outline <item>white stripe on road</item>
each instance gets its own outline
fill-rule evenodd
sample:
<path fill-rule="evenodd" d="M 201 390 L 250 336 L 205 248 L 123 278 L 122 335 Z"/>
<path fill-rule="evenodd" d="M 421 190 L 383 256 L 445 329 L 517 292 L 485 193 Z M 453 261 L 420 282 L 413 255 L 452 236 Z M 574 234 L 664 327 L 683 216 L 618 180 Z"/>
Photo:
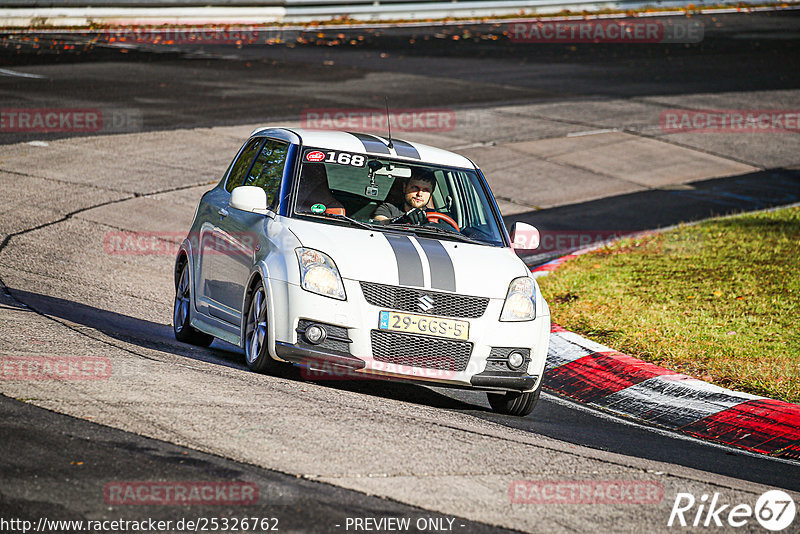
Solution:
<path fill-rule="evenodd" d="M 563 332 L 550 333 L 550 342 L 546 362 L 546 371 L 553 369 L 572 362 L 585 356 L 591 355 L 593 351 L 582 347 L 569 340 L 564 339 Z"/>
<path fill-rule="evenodd" d="M 579 346 L 591 352 L 617 352 L 611 348 L 585 338 L 573 332 L 567 331 L 554 333 L 555 335 L 560 337 L 569 342 Z"/>
<path fill-rule="evenodd" d="M 38 79 L 46 79 L 47 76 L 25 73 L 0 68 L 0 75 L 15 77 L 29 78 Z"/>
<path fill-rule="evenodd" d="M 675 374 L 654 377 L 597 400 L 593 403 L 621 415 L 633 416 L 648 422 L 672 428 L 679 428 L 747 401 L 764 398 L 758 396 L 734 391 L 683 375 Z"/>

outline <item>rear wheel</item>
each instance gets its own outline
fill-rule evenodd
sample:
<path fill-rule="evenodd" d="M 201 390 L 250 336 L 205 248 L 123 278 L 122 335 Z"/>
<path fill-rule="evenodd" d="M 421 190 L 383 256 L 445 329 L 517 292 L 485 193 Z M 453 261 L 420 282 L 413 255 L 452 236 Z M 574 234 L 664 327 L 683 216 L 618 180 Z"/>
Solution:
<path fill-rule="evenodd" d="M 176 289 L 173 316 L 173 326 L 174 334 L 177 340 L 182 342 L 204 347 L 208 347 L 213 342 L 214 337 L 208 334 L 201 332 L 190 325 L 191 286 L 189 280 L 189 270 L 188 263 L 184 263 L 181 269 L 178 285 Z"/>
<path fill-rule="evenodd" d="M 247 366 L 252 370 L 259 373 L 269 372 L 280 364 L 270 356 L 268 346 L 267 299 L 263 285 L 259 282 L 253 291 L 250 300 L 245 329 L 245 350 Z"/>
<path fill-rule="evenodd" d="M 521 393 L 514 393 L 510 392 L 504 393 L 487 393 L 489 403 L 494 411 L 501 414 L 524 417 L 530 414 L 536 406 L 540 394 L 541 384 L 537 389 L 531 392 Z"/>

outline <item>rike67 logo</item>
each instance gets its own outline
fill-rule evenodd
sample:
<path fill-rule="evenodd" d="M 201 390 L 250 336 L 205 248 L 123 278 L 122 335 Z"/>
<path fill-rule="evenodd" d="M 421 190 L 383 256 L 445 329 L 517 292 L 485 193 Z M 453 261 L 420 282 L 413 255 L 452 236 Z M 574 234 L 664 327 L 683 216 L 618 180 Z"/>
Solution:
<path fill-rule="evenodd" d="M 678 493 L 668 520 L 667 526 L 694 527 L 742 527 L 750 523 L 754 519 L 765 529 L 774 532 L 781 531 L 792 525 L 796 514 L 796 506 L 792 497 L 782 490 L 770 490 L 761 495 L 756 501 L 754 506 L 744 503 L 723 503 L 718 492 L 711 496 L 704 494 L 698 499 L 690 493 Z"/>

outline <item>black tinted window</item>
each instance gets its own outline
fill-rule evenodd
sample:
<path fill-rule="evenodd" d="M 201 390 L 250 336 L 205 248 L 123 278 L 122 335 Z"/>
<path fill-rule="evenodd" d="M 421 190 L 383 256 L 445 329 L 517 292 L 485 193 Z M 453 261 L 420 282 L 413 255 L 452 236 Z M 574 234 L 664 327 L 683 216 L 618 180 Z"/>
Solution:
<path fill-rule="evenodd" d="M 253 160 L 258 152 L 258 150 L 263 142 L 263 138 L 258 138 L 250 140 L 241 153 L 239 157 L 233 165 L 226 184 L 226 189 L 229 193 L 236 187 L 242 185 Z"/>
<path fill-rule="evenodd" d="M 272 207 L 279 190 L 288 151 L 288 144 L 273 140 L 267 140 L 260 152 L 247 177 L 241 185 L 257 186 L 263 188 L 267 194 L 267 204 Z"/>

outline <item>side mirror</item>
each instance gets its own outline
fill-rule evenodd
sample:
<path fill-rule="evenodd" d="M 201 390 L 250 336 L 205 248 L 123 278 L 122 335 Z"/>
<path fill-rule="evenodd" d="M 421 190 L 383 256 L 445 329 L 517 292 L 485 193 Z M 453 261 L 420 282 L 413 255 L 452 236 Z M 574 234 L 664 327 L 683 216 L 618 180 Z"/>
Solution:
<path fill-rule="evenodd" d="M 244 211 L 265 214 L 267 213 L 267 200 L 266 193 L 262 188 L 254 186 L 240 186 L 233 189 L 230 200 L 230 207 Z"/>
<path fill-rule="evenodd" d="M 537 228 L 529 224 L 521 222 L 516 222 L 511 226 L 510 236 L 512 243 L 512 248 L 517 249 L 532 250 L 538 248 L 540 244 L 540 234 Z"/>

